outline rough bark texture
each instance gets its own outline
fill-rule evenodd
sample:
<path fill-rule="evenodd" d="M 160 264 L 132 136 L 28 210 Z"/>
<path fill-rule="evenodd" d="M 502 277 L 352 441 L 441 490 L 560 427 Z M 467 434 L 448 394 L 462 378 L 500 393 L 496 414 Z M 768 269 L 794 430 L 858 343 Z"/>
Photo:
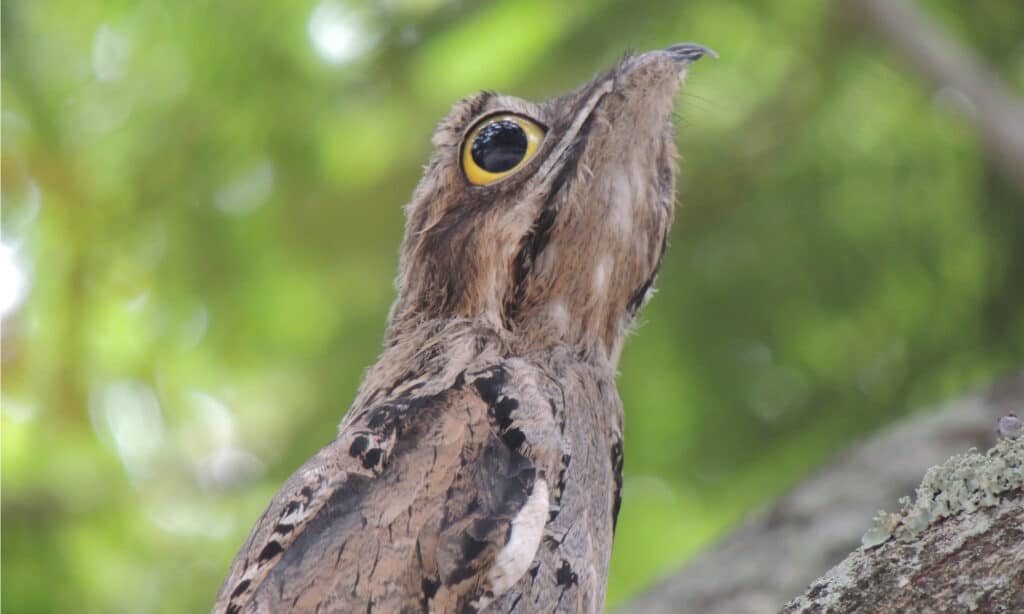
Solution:
<path fill-rule="evenodd" d="M 684 612 L 718 614 L 778 612 L 780 607 L 860 545 L 862 537 L 871 527 L 871 518 L 879 508 L 894 509 L 899 498 L 911 494 L 928 468 L 972 447 L 987 448 L 995 441 L 993 426 L 1001 415 L 1024 408 L 1024 370 L 985 390 L 928 411 L 920 412 L 844 452 L 831 464 L 797 486 L 792 492 L 770 508 L 755 515 L 739 529 L 621 610 L 649 614 Z M 870 551 L 880 553 L 895 546 L 887 545 Z"/>
<path fill-rule="evenodd" d="M 1024 610 L 1024 438 L 1003 440 L 985 456 L 974 452 L 957 456 L 928 472 L 913 503 L 905 499 L 903 510 L 897 514 L 879 513 L 874 527 L 864 536 L 864 545 L 810 586 L 807 592 L 784 607 L 785 613 L 948 612 L 1018 613 Z"/>

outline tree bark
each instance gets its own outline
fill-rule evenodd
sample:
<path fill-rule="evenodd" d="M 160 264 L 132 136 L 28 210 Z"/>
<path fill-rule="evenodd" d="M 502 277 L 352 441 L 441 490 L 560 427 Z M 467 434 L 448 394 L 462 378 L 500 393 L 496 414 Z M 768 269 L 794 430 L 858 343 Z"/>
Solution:
<path fill-rule="evenodd" d="M 929 471 L 918 491 L 915 503 L 906 502 L 900 514 L 879 513 L 874 527 L 865 535 L 864 544 L 782 610 L 787 614 L 825 612 L 840 614 L 866 612 L 950 612 L 1019 613 L 1024 611 L 1024 438 L 1004 439 L 986 455 L 975 453 L 960 455 Z"/>
<path fill-rule="evenodd" d="M 995 506 L 960 513 L 930 525 L 911 543 L 893 540 L 869 549 L 861 548 L 861 539 L 872 527 L 871 517 L 879 508 L 893 508 L 900 497 L 911 494 L 927 468 L 973 446 L 986 448 L 996 440 L 993 428 L 1000 416 L 1024 408 L 1024 375 L 1024 370 L 985 391 L 913 416 L 854 446 L 766 511 L 762 511 L 731 535 L 622 609 L 647 614 L 686 612 L 717 614 L 777 612 L 785 602 L 812 585 L 805 597 L 787 606 L 791 612 L 970 611 L 970 603 L 946 602 L 937 610 L 928 610 L 918 602 L 909 610 L 876 600 L 896 596 L 902 591 L 914 595 L 941 586 L 958 587 L 971 571 L 978 582 L 1015 581 L 1018 588 L 1024 585 L 1024 537 L 1020 534 L 1024 501 L 1019 488 L 1001 493 Z M 895 566 L 895 561 L 913 564 L 915 552 L 944 552 L 949 559 L 918 556 L 917 564 L 932 562 L 916 572 Z M 854 608 L 843 610 L 810 599 L 817 586 L 817 597 L 829 596 Z M 1014 607 L 1006 611 L 1024 611 L 1020 592 L 1001 594 Z M 892 531 L 905 538 L 897 515 L 885 515 Z M 855 550 L 831 575 L 813 580 Z M 843 571 L 868 573 L 867 577 L 834 575 Z M 964 540 L 959 550 L 951 550 L 958 534 Z M 891 583 L 882 583 L 882 572 L 890 572 Z M 1024 441 L 1017 439 L 1014 450 L 1019 454 Z M 982 613 L 1000 609 L 976 609 Z"/>

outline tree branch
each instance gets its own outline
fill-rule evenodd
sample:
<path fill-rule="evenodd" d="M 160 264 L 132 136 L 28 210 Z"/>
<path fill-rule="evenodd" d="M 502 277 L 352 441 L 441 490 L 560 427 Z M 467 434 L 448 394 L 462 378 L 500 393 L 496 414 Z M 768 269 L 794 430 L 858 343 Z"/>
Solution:
<path fill-rule="evenodd" d="M 871 526 L 871 517 L 879 508 L 891 508 L 900 497 L 911 494 L 927 469 L 952 455 L 974 446 L 988 448 L 994 440 L 993 426 L 1000 416 L 1024 407 L 1024 370 L 979 394 L 970 395 L 931 411 L 918 413 L 844 452 L 835 462 L 805 481 L 771 508 L 756 515 L 741 528 L 627 606 L 622 611 L 650 614 L 686 612 L 717 614 L 778 612 L 780 605 L 804 590 L 813 580 L 861 545 L 861 538 Z"/>
<path fill-rule="evenodd" d="M 879 513 L 873 528 L 864 536 L 865 545 L 851 554 L 782 610 L 787 614 L 822 612 L 853 614 L 861 612 L 1019 612 L 1024 606 L 1024 438 L 1004 439 L 986 455 L 973 452 L 957 456 L 928 472 L 913 503 L 905 499 L 903 510 L 897 514 Z"/>

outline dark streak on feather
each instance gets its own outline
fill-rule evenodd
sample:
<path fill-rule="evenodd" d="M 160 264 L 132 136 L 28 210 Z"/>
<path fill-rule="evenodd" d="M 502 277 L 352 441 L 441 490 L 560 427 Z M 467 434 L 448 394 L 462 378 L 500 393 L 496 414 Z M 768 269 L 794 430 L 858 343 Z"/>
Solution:
<path fill-rule="evenodd" d="M 562 586 L 570 586 L 578 583 L 578 576 L 573 570 L 568 560 L 563 559 L 562 564 L 556 573 L 556 584 Z"/>
<path fill-rule="evenodd" d="M 474 384 L 482 400 L 490 406 L 496 403 L 501 390 L 507 381 L 508 375 L 504 368 L 498 366 L 484 372 L 481 376 L 474 380 Z"/>
<path fill-rule="evenodd" d="M 274 557 L 283 551 L 281 544 L 275 540 L 270 540 L 261 551 L 257 558 L 260 562 L 268 560 Z"/>
<path fill-rule="evenodd" d="M 248 588 L 250 584 L 250 580 L 246 579 L 238 583 L 235 589 L 231 592 L 230 598 L 234 599 L 240 595 Z"/>
<path fill-rule="evenodd" d="M 623 446 L 621 438 L 617 438 L 611 449 L 611 460 L 615 484 L 615 490 L 612 509 L 613 531 L 615 530 L 622 500 L 621 494 L 623 482 L 623 467 L 624 463 Z"/>

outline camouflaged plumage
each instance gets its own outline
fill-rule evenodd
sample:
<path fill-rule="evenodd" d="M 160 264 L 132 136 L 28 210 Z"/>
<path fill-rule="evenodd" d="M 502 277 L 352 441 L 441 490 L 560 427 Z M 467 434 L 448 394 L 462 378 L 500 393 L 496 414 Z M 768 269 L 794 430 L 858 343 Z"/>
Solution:
<path fill-rule="evenodd" d="M 677 155 L 671 118 L 675 96 L 688 65 L 709 51 L 697 45 L 680 45 L 630 57 L 570 94 L 540 104 L 484 92 L 458 103 L 434 134 L 435 153 L 407 209 L 407 226 L 398 279 L 398 297 L 390 313 L 384 352 L 368 373 L 336 437 L 289 478 L 243 544 L 219 593 L 214 612 L 588 612 L 601 611 L 622 481 L 622 407 L 615 386 L 615 371 L 624 339 L 653 285 L 673 217 Z M 467 183 L 459 158 L 465 135 L 482 118 L 502 111 L 527 117 L 548 129 L 536 155 L 510 176 L 485 187 Z"/>

